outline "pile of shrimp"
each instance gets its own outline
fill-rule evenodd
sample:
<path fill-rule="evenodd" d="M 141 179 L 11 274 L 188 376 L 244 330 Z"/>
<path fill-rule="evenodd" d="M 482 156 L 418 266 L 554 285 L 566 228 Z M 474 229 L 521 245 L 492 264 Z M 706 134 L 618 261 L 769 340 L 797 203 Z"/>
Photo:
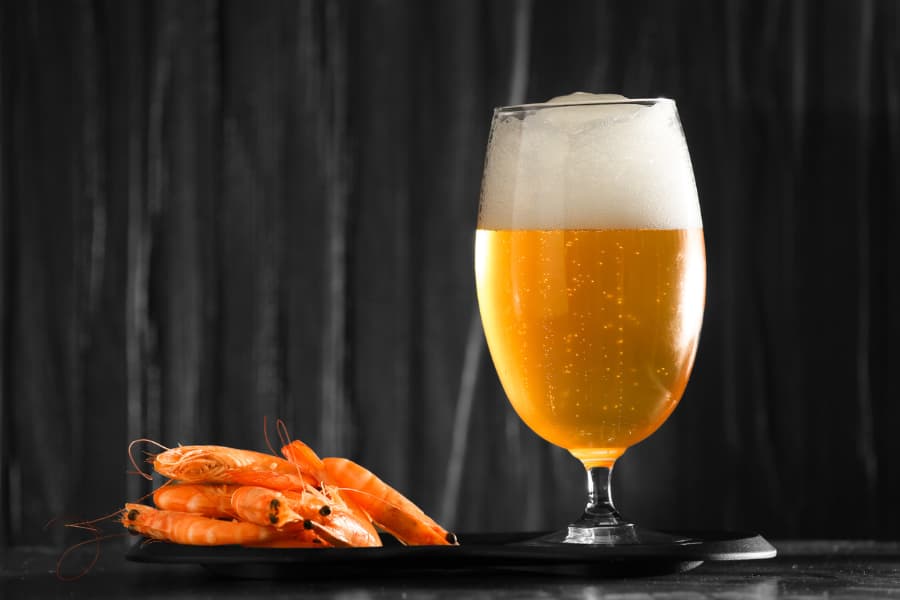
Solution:
<path fill-rule="evenodd" d="M 380 529 L 407 545 L 457 545 L 457 537 L 439 525 L 412 502 L 361 465 L 344 458 L 319 458 L 311 448 L 298 439 L 282 445 L 281 456 L 221 446 L 205 445 L 181 446 L 163 451 L 148 458 L 155 471 L 169 480 L 152 493 L 154 506 L 127 502 L 119 520 L 129 532 L 157 540 L 190 545 L 238 545 L 260 547 L 381 547 Z"/>

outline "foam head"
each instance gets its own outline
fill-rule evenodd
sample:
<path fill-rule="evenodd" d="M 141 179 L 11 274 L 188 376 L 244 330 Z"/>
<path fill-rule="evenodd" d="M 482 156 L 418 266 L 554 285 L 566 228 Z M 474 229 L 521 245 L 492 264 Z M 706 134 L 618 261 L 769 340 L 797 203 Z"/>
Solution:
<path fill-rule="evenodd" d="M 702 226 L 693 171 L 674 101 L 663 99 L 652 101 L 631 101 L 621 96 L 577 93 L 552 99 L 546 103 L 498 109 L 494 116 L 483 180 L 479 227 L 487 229 L 668 229 L 697 228 Z"/>

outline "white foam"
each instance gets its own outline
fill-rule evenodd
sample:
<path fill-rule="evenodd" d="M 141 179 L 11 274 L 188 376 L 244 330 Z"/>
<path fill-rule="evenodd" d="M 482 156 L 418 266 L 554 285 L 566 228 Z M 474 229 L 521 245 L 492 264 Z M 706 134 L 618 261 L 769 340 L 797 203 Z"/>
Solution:
<path fill-rule="evenodd" d="M 702 225 L 693 172 L 674 101 L 662 100 L 652 105 L 596 103 L 623 100 L 621 96 L 575 93 L 531 108 L 497 112 L 493 122 L 483 183 L 479 227 L 489 229 L 597 229 L 630 228 L 663 229 L 698 228 Z"/>

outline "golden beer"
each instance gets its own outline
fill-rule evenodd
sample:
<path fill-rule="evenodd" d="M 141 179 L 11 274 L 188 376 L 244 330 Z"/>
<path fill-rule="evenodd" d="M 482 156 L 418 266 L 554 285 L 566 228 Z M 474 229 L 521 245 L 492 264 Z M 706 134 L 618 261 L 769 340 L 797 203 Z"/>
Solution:
<path fill-rule="evenodd" d="M 682 229 L 618 229 L 496 230 L 479 228 L 476 234 L 476 277 L 479 305 L 487 341 L 498 375 L 514 408 L 527 425 L 546 440 L 567 449 L 588 466 L 610 466 L 628 448 L 653 433 L 672 412 L 683 394 L 693 362 L 701 325 L 705 294 L 705 253 L 702 227 Z"/>

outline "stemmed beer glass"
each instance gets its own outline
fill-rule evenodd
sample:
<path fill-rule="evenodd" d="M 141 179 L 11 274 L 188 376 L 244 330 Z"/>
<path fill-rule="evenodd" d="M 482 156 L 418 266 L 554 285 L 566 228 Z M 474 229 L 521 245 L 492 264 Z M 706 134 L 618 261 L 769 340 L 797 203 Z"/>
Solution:
<path fill-rule="evenodd" d="M 653 433 L 671 414 L 685 390 L 696 352 L 705 301 L 705 247 L 694 175 L 674 100 L 632 100 L 617 96 L 575 94 L 540 104 L 501 107 L 494 111 L 482 185 L 475 253 L 477 290 L 485 336 L 498 374 L 510 402 L 526 425 L 546 440 L 570 451 L 587 469 L 588 502 L 581 519 L 544 541 L 589 544 L 645 544 L 683 541 L 627 523 L 615 510 L 610 492 L 610 476 L 614 463 L 627 449 Z"/>

